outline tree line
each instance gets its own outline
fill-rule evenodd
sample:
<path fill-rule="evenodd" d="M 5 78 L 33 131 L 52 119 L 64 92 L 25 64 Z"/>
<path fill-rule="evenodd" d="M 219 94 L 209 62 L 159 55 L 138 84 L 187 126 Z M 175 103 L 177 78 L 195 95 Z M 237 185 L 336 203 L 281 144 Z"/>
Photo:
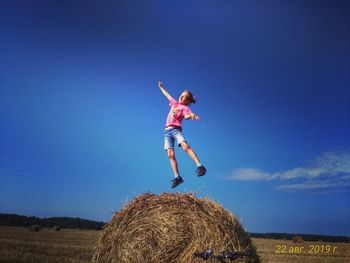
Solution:
<path fill-rule="evenodd" d="M 56 227 L 64 228 L 81 229 L 86 229 L 101 230 L 106 223 L 105 222 L 88 220 L 79 218 L 65 217 L 61 217 L 41 218 L 32 216 L 32 217 L 25 216 L 13 214 L 0 214 L 0 225 L 5 226 L 21 226 L 28 227 L 33 225 L 37 225 L 41 227 L 51 228 Z M 250 237 L 262 238 L 271 239 L 278 239 L 293 240 L 293 237 L 297 236 L 297 235 L 302 237 L 304 241 L 310 241 L 337 242 L 350 242 L 350 238 L 345 236 L 332 236 L 320 235 L 300 234 L 278 233 L 249 233 Z"/>
<path fill-rule="evenodd" d="M 80 218 L 64 217 L 38 218 L 33 216 L 31 217 L 13 214 L 0 214 L 0 225 L 5 226 L 23 226 L 28 227 L 32 225 L 38 225 L 42 227 L 51 228 L 56 227 L 78 229 L 88 229 L 101 230 L 106 223 L 102 222 L 83 219 Z"/>
<path fill-rule="evenodd" d="M 344 243 L 350 242 L 350 238 L 345 236 L 333 236 L 305 234 L 299 234 L 279 233 L 249 233 L 250 237 L 271 239 L 289 240 L 293 240 L 294 236 L 301 236 L 304 241 L 312 241 L 317 242 L 321 241 L 326 242 L 346 242 Z"/>

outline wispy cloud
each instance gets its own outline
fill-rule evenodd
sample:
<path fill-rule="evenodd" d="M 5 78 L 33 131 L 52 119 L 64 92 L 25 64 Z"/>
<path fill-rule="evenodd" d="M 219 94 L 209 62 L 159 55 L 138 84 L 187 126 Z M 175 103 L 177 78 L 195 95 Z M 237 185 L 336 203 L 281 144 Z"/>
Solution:
<path fill-rule="evenodd" d="M 229 180 L 260 181 L 278 180 L 284 183 L 276 187 L 277 190 L 288 191 L 315 189 L 342 188 L 350 186 L 350 153 L 340 153 L 328 152 L 313 160 L 308 166 L 295 168 L 283 171 L 275 172 L 269 172 L 253 168 L 242 168 L 233 170 L 229 176 Z"/>

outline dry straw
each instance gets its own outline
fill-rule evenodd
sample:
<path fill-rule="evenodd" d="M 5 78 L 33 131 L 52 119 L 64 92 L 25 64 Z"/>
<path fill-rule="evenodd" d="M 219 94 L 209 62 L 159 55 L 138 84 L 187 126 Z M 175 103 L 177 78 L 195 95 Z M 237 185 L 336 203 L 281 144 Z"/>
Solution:
<path fill-rule="evenodd" d="M 251 251 L 252 256 L 235 260 L 234 262 L 246 262 L 255 263 L 260 261 L 255 249 L 249 237 L 235 216 L 221 206 L 207 198 L 198 198 L 193 193 L 180 194 L 164 193 L 159 195 L 147 193 L 139 196 L 125 205 L 123 209 L 116 213 L 111 220 L 105 227 L 96 246 L 92 262 L 96 263 L 115 262 L 149 263 L 156 262 L 168 263 L 173 262 L 205 262 L 199 258 L 193 258 L 193 253 L 212 249 L 216 255 L 223 251 L 228 252 L 236 251 L 241 252 Z M 215 259 L 210 259 L 206 262 L 219 262 Z M 223 262 L 232 262 L 228 260 Z"/>

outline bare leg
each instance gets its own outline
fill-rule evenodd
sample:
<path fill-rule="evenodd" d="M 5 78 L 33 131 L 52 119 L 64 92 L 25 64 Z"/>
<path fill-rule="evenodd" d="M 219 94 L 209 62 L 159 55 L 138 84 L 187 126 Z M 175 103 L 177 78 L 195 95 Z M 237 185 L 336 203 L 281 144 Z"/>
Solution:
<path fill-rule="evenodd" d="M 175 177 L 180 174 L 179 173 L 176 157 L 175 159 L 175 153 L 174 149 L 170 148 L 169 149 L 168 147 L 167 152 L 170 162 Z"/>
<path fill-rule="evenodd" d="M 189 145 L 186 141 L 185 141 L 181 143 L 181 146 L 186 153 L 188 153 L 191 158 L 196 164 L 201 162 L 199 160 L 199 159 L 194 151 Z"/>

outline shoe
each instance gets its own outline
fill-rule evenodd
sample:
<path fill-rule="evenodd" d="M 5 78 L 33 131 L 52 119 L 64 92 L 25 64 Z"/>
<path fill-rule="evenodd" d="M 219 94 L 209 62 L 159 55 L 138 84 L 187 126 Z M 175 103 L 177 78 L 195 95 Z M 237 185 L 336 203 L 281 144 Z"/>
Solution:
<path fill-rule="evenodd" d="M 206 168 L 202 165 L 200 166 L 196 169 L 196 172 L 199 177 L 205 175 L 206 171 Z"/>
<path fill-rule="evenodd" d="M 176 178 L 172 180 L 172 188 L 174 188 L 178 186 L 180 184 L 184 182 L 184 181 L 181 176 L 180 176 L 176 177 Z"/>

